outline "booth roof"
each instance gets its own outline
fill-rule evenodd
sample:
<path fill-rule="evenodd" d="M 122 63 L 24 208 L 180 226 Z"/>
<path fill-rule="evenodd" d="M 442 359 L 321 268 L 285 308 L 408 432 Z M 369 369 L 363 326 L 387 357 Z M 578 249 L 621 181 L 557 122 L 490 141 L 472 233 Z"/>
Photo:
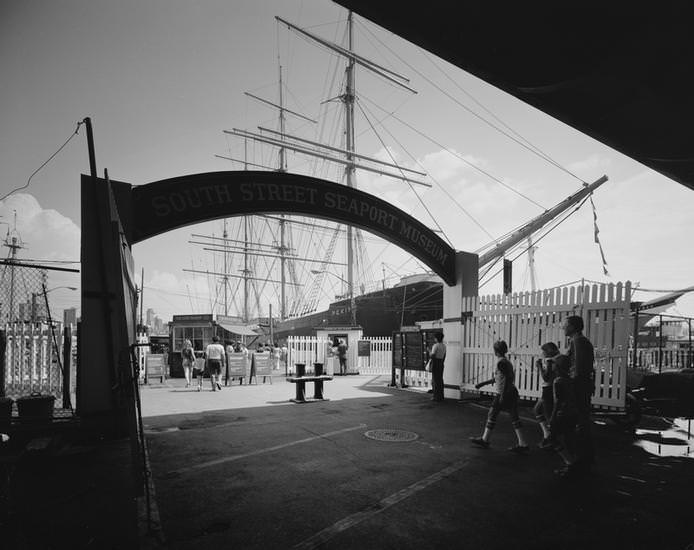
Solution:
<path fill-rule="evenodd" d="M 245 325 L 239 325 L 222 322 L 218 322 L 217 324 L 229 332 L 237 335 L 248 336 L 258 336 L 258 333 L 256 331 Z"/>

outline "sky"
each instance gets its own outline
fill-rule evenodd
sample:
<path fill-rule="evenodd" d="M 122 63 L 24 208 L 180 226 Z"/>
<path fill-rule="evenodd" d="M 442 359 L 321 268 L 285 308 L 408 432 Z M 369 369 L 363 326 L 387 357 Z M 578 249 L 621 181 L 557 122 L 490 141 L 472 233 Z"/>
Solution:
<path fill-rule="evenodd" d="M 307 42 L 276 22 L 277 15 L 336 43 L 344 39 L 346 10 L 326 0 L 238 1 L 212 0 L 62 0 L 58 2 L 0 0 L 0 196 L 25 185 L 32 174 L 76 131 L 77 122 L 90 115 L 94 125 L 97 168 L 113 179 L 139 185 L 185 174 L 241 169 L 243 165 L 214 157 L 231 156 L 263 165 L 277 163 L 267 148 L 244 143 L 222 132 L 234 128 L 277 127 L 277 113 L 245 95 L 244 91 L 278 102 L 278 64 L 282 65 L 286 107 L 321 121 L 316 126 L 289 116 L 287 131 L 311 139 L 340 137 L 330 116 L 340 112 L 337 101 L 323 102 L 338 95 L 344 64 L 336 56 Z M 594 241 L 593 214 L 589 202 L 539 242 L 534 260 L 540 289 L 584 279 L 605 282 L 631 281 L 645 289 L 672 290 L 693 285 L 694 261 L 689 240 L 694 231 L 694 192 L 356 16 L 355 51 L 409 78 L 414 95 L 363 71 L 357 71 L 357 151 L 429 173 L 431 188 L 415 186 L 416 192 L 402 182 L 359 171 L 358 187 L 389 200 L 434 228 L 434 219 L 455 249 L 472 252 L 538 214 L 604 174 L 610 180 L 594 193 L 597 221 L 609 275 L 604 275 L 600 251 Z M 19 258 L 78 263 L 80 231 L 80 174 L 90 171 L 83 126 L 54 159 L 32 177 L 29 185 L 0 202 L 0 232 L 16 228 L 25 246 Z M 209 312 L 216 281 L 182 269 L 212 270 L 219 268 L 213 255 L 190 243 L 192 233 L 222 236 L 221 220 L 179 229 L 133 246 L 137 275 L 144 269 L 144 309 L 152 308 L 166 321 L 174 314 Z M 422 271 L 422 266 L 393 245 L 365 236 L 374 282 Z M 50 273 L 52 308 L 79 307 L 79 293 L 58 286 L 79 286 L 79 275 Z M 290 170 L 330 178 L 339 177 L 338 171 L 290 153 Z M 562 166 L 562 171 L 489 125 L 511 128 Z M 340 290 L 344 271 L 334 266 L 320 295 L 323 306 Z M 526 255 L 514 261 L 514 290 L 530 289 Z M 673 313 L 694 316 L 694 295 L 682 297 Z M 260 308 L 278 310 L 277 295 L 267 293 Z M 480 289 L 482 294 L 501 291 L 499 276 Z M 311 250 L 307 241 L 301 253 L 321 255 L 324 249 Z M 658 295 L 639 291 L 633 299 L 646 300 Z"/>

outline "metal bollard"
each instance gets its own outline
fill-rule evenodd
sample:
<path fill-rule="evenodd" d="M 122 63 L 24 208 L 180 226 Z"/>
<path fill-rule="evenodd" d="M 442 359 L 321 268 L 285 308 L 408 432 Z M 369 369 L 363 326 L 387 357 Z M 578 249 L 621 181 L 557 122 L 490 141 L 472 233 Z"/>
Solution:
<path fill-rule="evenodd" d="M 323 399 L 323 380 L 316 380 L 314 383 L 314 399 Z M 315 376 L 323 376 L 323 363 L 314 362 L 314 370 Z"/>
<path fill-rule="evenodd" d="M 295 402 L 305 402 L 305 381 L 298 381 L 295 383 L 296 389 L 296 393 Z M 296 371 L 296 377 L 300 378 L 305 376 L 305 364 L 301 363 L 295 363 Z"/>

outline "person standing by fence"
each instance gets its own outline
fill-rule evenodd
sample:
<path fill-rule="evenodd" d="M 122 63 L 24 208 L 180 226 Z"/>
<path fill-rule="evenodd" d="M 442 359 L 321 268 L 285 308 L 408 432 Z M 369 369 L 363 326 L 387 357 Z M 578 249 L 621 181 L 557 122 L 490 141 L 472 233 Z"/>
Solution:
<path fill-rule="evenodd" d="M 217 336 L 213 336 L 212 343 L 207 346 L 205 352 L 207 364 L 207 369 L 210 375 L 210 378 L 213 392 L 214 391 L 223 389 L 218 379 L 220 378 L 222 366 L 225 362 L 226 354 L 223 346 L 219 343 L 219 339 Z"/>
<path fill-rule="evenodd" d="M 518 440 L 517 445 L 507 450 L 520 454 L 528 453 L 529 448 L 525 440 L 518 411 L 519 393 L 514 383 L 515 377 L 513 366 L 506 356 L 508 352 L 508 347 L 505 341 L 501 340 L 493 344 L 494 353 L 498 359 L 494 377 L 488 380 L 474 385 L 478 389 L 489 384 L 495 384 L 497 392 L 490 407 L 484 432 L 481 438 L 470 437 L 471 443 L 479 447 L 486 448 L 490 447 L 490 438 L 500 412 L 505 409 L 511 416 L 512 424 Z"/>
<path fill-rule="evenodd" d="M 595 387 L 594 348 L 589 339 L 583 335 L 584 323 L 580 316 L 573 315 L 566 318 L 563 324 L 564 333 L 569 339 L 569 346 L 568 355 L 570 359 L 570 372 L 575 394 L 577 414 L 576 429 L 576 461 L 573 468 L 579 472 L 588 472 L 594 463 L 595 455 L 591 432 L 591 398 Z"/>
<path fill-rule="evenodd" d="M 444 402 L 444 385 L 443 381 L 444 363 L 446 355 L 446 347 L 443 341 L 443 333 L 438 332 L 434 335 L 436 341 L 432 347 L 430 354 L 431 362 L 432 383 L 433 395 L 431 400 L 437 402 Z"/>
<path fill-rule="evenodd" d="M 347 353 L 348 347 L 344 340 L 341 338 L 337 347 L 337 353 L 339 362 L 340 372 L 341 375 L 347 375 Z"/>

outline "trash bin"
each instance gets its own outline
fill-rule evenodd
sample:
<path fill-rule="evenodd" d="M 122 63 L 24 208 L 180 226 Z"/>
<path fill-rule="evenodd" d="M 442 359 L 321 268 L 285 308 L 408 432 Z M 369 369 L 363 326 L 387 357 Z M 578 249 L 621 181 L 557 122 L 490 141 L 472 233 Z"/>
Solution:
<path fill-rule="evenodd" d="M 301 377 L 305 376 L 305 364 L 303 363 L 295 363 L 296 371 L 295 376 L 297 377 Z"/>
<path fill-rule="evenodd" d="M 31 395 L 20 397 L 16 400 L 20 423 L 36 424 L 45 423 L 50 423 L 52 419 L 54 406 L 55 397 L 51 395 L 43 395 L 34 391 Z"/>
<path fill-rule="evenodd" d="M 314 372 L 316 376 L 320 376 L 323 375 L 323 363 L 315 362 L 314 365 Z"/>
<path fill-rule="evenodd" d="M 11 423 L 12 411 L 13 399 L 4 397 L 0 398 L 0 427 L 8 427 Z"/>

